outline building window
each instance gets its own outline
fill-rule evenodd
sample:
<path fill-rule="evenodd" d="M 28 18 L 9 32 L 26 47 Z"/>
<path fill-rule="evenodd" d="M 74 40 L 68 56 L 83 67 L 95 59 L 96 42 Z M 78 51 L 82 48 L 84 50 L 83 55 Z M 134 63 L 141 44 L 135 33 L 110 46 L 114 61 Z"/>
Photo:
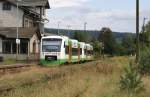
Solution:
<path fill-rule="evenodd" d="M 45 13 L 45 8 L 43 6 L 42 11 L 42 15 L 45 15 L 46 11 Z"/>
<path fill-rule="evenodd" d="M 24 21 L 24 27 L 28 27 L 28 20 L 26 18 Z"/>
<path fill-rule="evenodd" d="M 7 2 L 3 3 L 3 10 L 9 10 L 7 11 L 11 10 L 11 4 Z"/>
<path fill-rule="evenodd" d="M 26 18 L 24 20 L 24 27 L 28 27 L 27 28 L 29 27 L 33 27 L 33 23 L 32 20 L 30 20 Z"/>
<path fill-rule="evenodd" d="M 3 41 L 3 53 L 8 54 L 12 53 L 11 52 L 11 42 L 9 41 Z"/>
<path fill-rule="evenodd" d="M 3 40 L 2 45 L 2 52 L 5 54 L 15 54 L 17 50 L 16 49 L 16 44 L 15 39 L 13 40 Z M 19 49 L 18 50 L 19 54 L 27 54 L 28 52 L 28 41 L 24 40 L 23 42 L 22 40 L 19 46 Z"/>
<path fill-rule="evenodd" d="M 31 20 L 29 23 L 29 27 L 33 27 L 33 24 Z"/>
<path fill-rule="evenodd" d="M 28 52 L 28 42 L 23 41 L 22 43 L 21 41 L 20 48 L 20 54 L 27 54 Z"/>

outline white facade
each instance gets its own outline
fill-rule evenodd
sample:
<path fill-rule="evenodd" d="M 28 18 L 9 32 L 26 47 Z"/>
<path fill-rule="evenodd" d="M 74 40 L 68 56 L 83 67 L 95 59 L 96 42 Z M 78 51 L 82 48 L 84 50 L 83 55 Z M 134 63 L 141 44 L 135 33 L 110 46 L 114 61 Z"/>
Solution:
<path fill-rule="evenodd" d="M 36 34 L 34 34 L 32 38 L 30 40 L 30 51 L 29 49 L 30 53 L 39 53 L 40 47 L 39 46 L 39 42 L 38 38 Z"/>
<path fill-rule="evenodd" d="M 23 16 L 24 12 L 20 9 L 18 11 L 18 17 L 17 15 L 17 7 L 16 7 L 13 5 L 11 5 L 11 10 L 3 10 L 3 2 L 0 2 L 0 27 L 18 27 L 16 26 L 22 27 L 23 25 Z M 18 18 L 18 21 L 17 19 Z"/>

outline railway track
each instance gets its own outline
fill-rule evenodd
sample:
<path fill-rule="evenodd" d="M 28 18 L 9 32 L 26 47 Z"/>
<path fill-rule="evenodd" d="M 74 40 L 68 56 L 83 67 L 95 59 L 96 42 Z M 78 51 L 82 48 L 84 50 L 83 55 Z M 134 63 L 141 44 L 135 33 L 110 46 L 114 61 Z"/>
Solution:
<path fill-rule="evenodd" d="M 1 76 L 8 73 L 16 73 L 29 69 L 29 68 L 34 66 L 36 65 L 26 64 L 18 64 L 16 65 L 0 65 L 0 76 Z"/>
<path fill-rule="evenodd" d="M 9 65 L 0 65 L 0 77 L 4 75 L 4 74 L 8 74 L 11 73 L 9 74 L 21 72 L 26 70 L 31 69 L 29 68 L 37 65 L 32 65 L 36 63 L 34 63 L 32 64 L 23 64 Z M 50 66 L 51 68 L 59 66 L 64 66 L 62 67 L 66 66 L 66 67 L 77 64 L 82 64 L 80 63 L 73 63 L 75 64 L 71 63 L 73 64 L 69 63 L 71 64 L 58 65 L 54 65 Z M 90 62 L 82 63 L 84 66 L 84 64 L 96 62 L 97 61 L 94 61 Z"/>

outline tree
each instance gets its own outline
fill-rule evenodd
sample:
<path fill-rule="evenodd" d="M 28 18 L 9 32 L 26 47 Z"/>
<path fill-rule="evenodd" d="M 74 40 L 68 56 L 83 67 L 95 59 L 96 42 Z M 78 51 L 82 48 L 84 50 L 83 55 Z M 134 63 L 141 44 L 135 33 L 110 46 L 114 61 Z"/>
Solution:
<path fill-rule="evenodd" d="M 82 32 L 77 32 L 77 30 L 74 34 L 73 39 L 75 39 L 81 42 L 86 42 L 87 40 L 87 36 L 86 38 L 87 35 L 86 34 Z"/>
<path fill-rule="evenodd" d="M 114 55 L 116 51 L 115 50 L 116 42 L 115 37 L 114 37 L 112 32 L 111 29 L 105 27 L 103 28 L 102 28 L 100 32 L 99 39 L 104 45 L 104 52 L 107 54 Z"/>
<path fill-rule="evenodd" d="M 150 74 L 150 64 L 149 66 L 150 62 L 150 20 L 145 27 L 145 31 L 140 34 L 140 40 L 142 44 L 140 55 L 139 66 L 140 73 L 145 74 Z"/>
<path fill-rule="evenodd" d="M 98 41 L 93 41 L 92 43 L 93 47 L 94 55 L 96 58 L 101 56 L 102 50 L 102 44 Z"/>
<path fill-rule="evenodd" d="M 142 33 L 140 35 L 140 41 L 142 44 L 142 46 L 150 46 L 149 43 L 150 45 L 150 21 L 149 21 L 144 28 L 144 32 L 143 30 Z"/>
<path fill-rule="evenodd" d="M 130 34 L 126 34 L 122 40 L 122 46 L 124 47 L 125 53 L 126 55 L 130 55 L 135 53 L 135 37 Z"/>
<path fill-rule="evenodd" d="M 142 81 L 142 77 L 134 66 L 135 66 L 135 63 L 131 62 L 129 66 L 124 69 L 124 73 L 125 74 L 121 75 L 120 84 L 120 89 L 125 92 L 129 94 L 129 97 L 134 97 L 132 96 L 144 90 L 144 85 Z"/>

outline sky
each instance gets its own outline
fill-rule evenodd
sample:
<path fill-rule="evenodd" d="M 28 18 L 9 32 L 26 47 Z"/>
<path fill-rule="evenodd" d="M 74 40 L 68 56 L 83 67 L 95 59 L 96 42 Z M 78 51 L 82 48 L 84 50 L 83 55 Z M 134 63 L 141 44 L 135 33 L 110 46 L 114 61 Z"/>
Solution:
<path fill-rule="evenodd" d="M 103 27 L 108 27 L 113 30 L 111 31 L 124 32 L 130 32 L 135 33 L 135 25 L 136 23 L 135 18 L 136 20 L 135 13 L 135 8 L 136 8 L 135 4 L 136 0 L 49 0 L 49 1 L 51 8 L 52 9 L 47 10 L 47 18 L 49 19 L 49 23 L 46 24 L 45 27 L 52 28 L 58 28 L 58 21 L 61 29 L 67 29 L 69 24 L 71 30 L 72 29 L 80 29 L 80 30 L 84 29 L 84 23 L 87 22 L 87 29 L 90 30 L 99 30 Z M 147 18 L 146 23 L 149 19 L 150 21 L 150 8 L 149 3 L 150 5 L 150 0 L 140 0 L 140 29 L 143 24 L 143 18 L 145 17 Z"/>

